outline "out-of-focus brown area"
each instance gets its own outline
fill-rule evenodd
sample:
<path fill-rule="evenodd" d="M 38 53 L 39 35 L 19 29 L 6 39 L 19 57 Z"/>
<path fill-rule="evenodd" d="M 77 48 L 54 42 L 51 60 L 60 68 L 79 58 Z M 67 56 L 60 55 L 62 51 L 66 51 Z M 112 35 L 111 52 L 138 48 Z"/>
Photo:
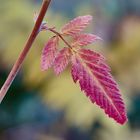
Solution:
<path fill-rule="evenodd" d="M 92 104 L 86 96 L 80 90 L 79 86 L 73 83 L 70 72 L 70 68 L 67 68 L 61 76 L 56 77 L 52 69 L 45 72 L 42 72 L 40 68 L 40 58 L 42 49 L 52 33 L 44 32 L 39 35 L 27 57 L 20 72 L 13 83 L 8 93 L 0 107 L 0 140 L 81 140 L 113 140 L 139 140 L 140 134 L 140 2 L 137 0 L 113 0 L 102 1 L 104 0 L 76 0 L 67 1 L 63 0 L 59 1 L 52 0 L 51 5 L 45 19 L 49 25 L 54 26 L 58 29 L 71 19 L 77 16 L 89 14 L 93 15 L 93 22 L 87 30 L 87 32 L 91 32 L 103 38 L 103 41 L 98 42 L 88 47 L 103 54 L 107 59 L 107 63 L 111 66 L 112 72 L 121 89 L 123 98 L 127 106 L 128 118 L 128 122 L 123 126 L 121 126 L 106 116 L 102 110 L 94 104 Z M 41 4 L 41 0 L 23 0 L 16 0 L 12 1 L 6 0 L 0 0 L 0 83 L 1 87 L 23 47 L 26 40 L 34 25 L 33 18 L 34 12 L 38 10 Z"/>

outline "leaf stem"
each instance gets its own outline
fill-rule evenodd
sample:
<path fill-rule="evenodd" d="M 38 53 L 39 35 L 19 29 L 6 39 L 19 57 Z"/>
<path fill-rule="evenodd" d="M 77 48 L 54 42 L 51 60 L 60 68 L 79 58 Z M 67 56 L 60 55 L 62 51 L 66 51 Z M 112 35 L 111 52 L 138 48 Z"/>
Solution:
<path fill-rule="evenodd" d="M 71 45 L 66 41 L 60 33 L 51 28 L 47 29 L 52 32 L 61 38 L 64 43 L 71 49 L 73 49 Z"/>
<path fill-rule="evenodd" d="M 24 60 L 32 45 L 38 34 L 39 29 L 41 25 L 43 19 L 45 15 L 51 1 L 52 0 L 43 0 L 41 9 L 39 15 L 32 31 L 26 43 L 24 48 L 18 58 L 13 67 L 6 80 L 0 91 L 0 103 L 1 103 L 12 83 L 21 67 Z"/>

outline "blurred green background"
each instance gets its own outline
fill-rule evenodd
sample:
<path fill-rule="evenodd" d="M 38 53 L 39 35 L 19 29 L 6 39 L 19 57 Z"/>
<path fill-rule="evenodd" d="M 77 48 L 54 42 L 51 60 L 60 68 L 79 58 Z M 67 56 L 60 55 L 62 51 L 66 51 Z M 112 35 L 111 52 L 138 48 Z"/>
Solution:
<path fill-rule="evenodd" d="M 113 140 L 140 140 L 140 1 L 138 0 L 73 0 L 69 1 L 63 0 L 52 0 L 49 10 L 46 15 L 46 19 L 49 25 L 56 26 L 57 29 L 73 18 L 77 16 L 89 14 L 93 15 L 93 21 L 89 29 L 87 30 L 101 37 L 104 41 L 96 43 L 89 47 L 100 52 L 107 58 L 108 63 L 112 69 L 112 73 L 119 84 L 125 102 L 127 106 L 128 117 L 129 119 L 128 123 L 123 126 L 121 126 L 107 117 L 101 109 L 90 102 L 80 90 L 79 86 L 74 84 L 71 77 L 69 67 L 64 73 L 57 77 L 56 77 L 51 69 L 46 72 L 42 72 L 40 69 L 40 60 L 41 50 L 51 34 L 46 32 L 40 34 L 34 44 L 23 65 L 22 69 L 16 78 L 6 96 L 0 107 L 0 140 Z M 41 4 L 41 0 L 0 0 L 0 87 L 3 84 L 14 63 L 22 49 L 27 38 L 33 27 L 33 15 L 35 11 L 38 11 Z"/>

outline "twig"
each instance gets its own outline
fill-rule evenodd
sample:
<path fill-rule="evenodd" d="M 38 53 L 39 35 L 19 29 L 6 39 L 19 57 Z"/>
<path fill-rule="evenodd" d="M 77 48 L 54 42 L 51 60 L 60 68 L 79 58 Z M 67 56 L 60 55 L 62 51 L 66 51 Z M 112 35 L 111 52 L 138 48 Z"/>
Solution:
<path fill-rule="evenodd" d="M 2 87 L 0 91 L 0 103 L 1 103 L 7 92 L 9 88 L 16 76 L 21 67 L 24 60 L 32 45 L 35 39 L 36 38 L 40 27 L 43 19 L 45 15 L 51 1 L 52 0 L 43 0 L 41 9 L 39 15 L 32 31 L 27 41 L 23 50 L 19 56 L 7 78 L 7 79 Z"/>

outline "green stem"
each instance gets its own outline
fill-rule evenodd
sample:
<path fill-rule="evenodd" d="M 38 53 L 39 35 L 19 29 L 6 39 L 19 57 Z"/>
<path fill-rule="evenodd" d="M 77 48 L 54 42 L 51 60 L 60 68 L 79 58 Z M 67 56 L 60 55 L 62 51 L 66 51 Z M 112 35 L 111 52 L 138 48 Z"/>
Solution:
<path fill-rule="evenodd" d="M 7 92 L 16 76 L 21 67 L 24 60 L 32 45 L 37 36 L 38 32 L 44 17 L 51 1 L 52 0 L 43 0 L 41 9 L 39 15 L 32 31 L 27 41 L 23 50 L 19 56 L 7 78 L 7 79 L 2 87 L 0 91 L 0 103 L 1 103 Z"/>

